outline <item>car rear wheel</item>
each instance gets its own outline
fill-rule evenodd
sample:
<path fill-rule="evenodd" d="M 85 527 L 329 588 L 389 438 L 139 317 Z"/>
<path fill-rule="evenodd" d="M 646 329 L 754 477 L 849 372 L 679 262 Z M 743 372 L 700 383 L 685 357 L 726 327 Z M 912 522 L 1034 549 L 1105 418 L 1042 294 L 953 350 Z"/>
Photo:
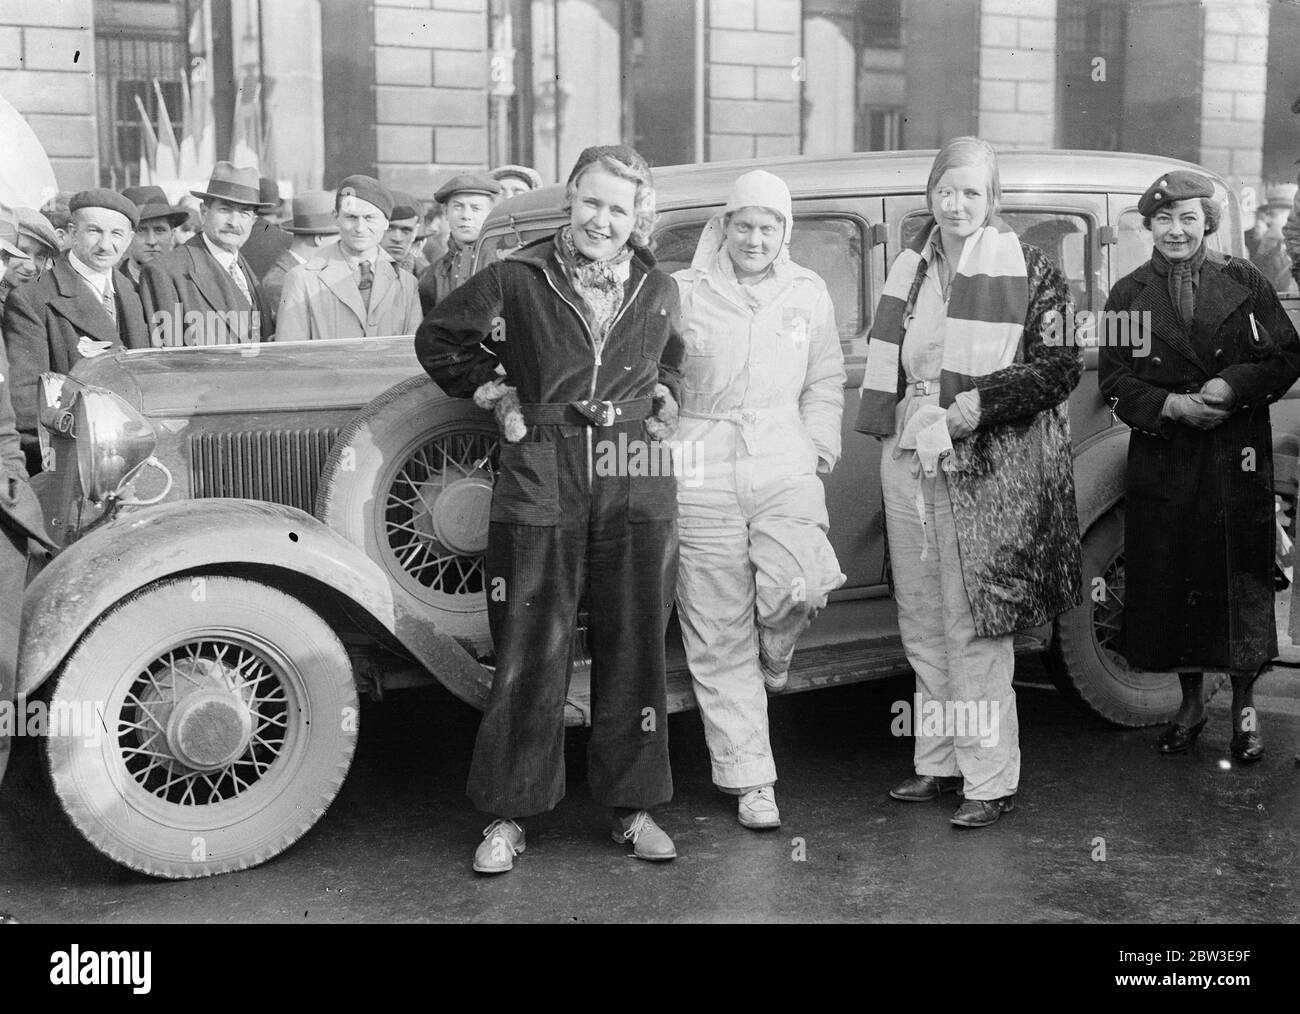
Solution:
<path fill-rule="evenodd" d="M 481 656 L 491 650 L 486 611 L 484 560 L 499 436 L 490 415 L 467 401 L 447 398 L 427 377 L 416 377 L 395 386 L 375 400 L 340 434 L 323 471 L 315 511 L 318 518 L 381 565 L 388 574 L 393 593 L 412 613 L 429 616 L 440 628 Z"/>
<path fill-rule="evenodd" d="M 166 580 L 144 588 L 115 607 L 85 637 L 70 656 L 50 694 L 46 752 L 55 794 L 77 830 L 97 849 L 127 867 L 161 878 L 191 878 L 237 870 L 263 863 L 295 842 L 322 816 L 339 789 L 352 761 L 359 718 L 357 692 L 346 650 L 324 620 L 304 604 L 278 590 L 241 578 L 210 576 Z"/>
<path fill-rule="evenodd" d="M 1047 657 L 1047 666 L 1057 687 L 1083 707 L 1115 724 L 1134 728 L 1170 721 L 1181 703 L 1181 687 L 1176 673 L 1146 671 L 1130 667 L 1122 653 L 1122 623 L 1125 597 L 1124 540 L 1124 507 L 1120 505 L 1110 510 L 1091 526 L 1082 541 L 1083 603 L 1057 619 L 1056 636 Z M 1223 676 L 1208 674 L 1205 683 L 1208 697 L 1222 684 Z"/>

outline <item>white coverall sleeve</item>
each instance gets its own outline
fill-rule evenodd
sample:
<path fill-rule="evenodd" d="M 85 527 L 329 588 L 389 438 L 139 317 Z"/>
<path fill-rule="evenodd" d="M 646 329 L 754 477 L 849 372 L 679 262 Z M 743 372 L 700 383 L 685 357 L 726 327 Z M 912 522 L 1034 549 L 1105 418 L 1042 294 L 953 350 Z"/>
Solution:
<path fill-rule="evenodd" d="M 799 402 L 801 420 L 813 441 L 825 471 L 833 469 L 841 453 L 841 425 L 846 377 L 843 356 L 834 316 L 833 306 L 828 291 L 822 286 L 810 326 L 808 363 Z"/>

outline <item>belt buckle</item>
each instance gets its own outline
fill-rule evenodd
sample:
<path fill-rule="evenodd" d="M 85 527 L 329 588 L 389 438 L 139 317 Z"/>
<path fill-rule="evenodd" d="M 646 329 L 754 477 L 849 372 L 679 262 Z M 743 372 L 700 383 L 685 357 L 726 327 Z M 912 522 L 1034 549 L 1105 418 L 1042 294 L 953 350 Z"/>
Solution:
<path fill-rule="evenodd" d="M 606 427 L 614 425 L 618 411 L 615 407 L 613 401 L 606 400 L 598 403 L 601 407 L 601 414 L 597 424 Z"/>
<path fill-rule="evenodd" d="M 928 380 L 921 380 L 913 382 L 914 391 L 919 394 L 927 396 L 932 393 L 930 387 L 932 381 Z"/>

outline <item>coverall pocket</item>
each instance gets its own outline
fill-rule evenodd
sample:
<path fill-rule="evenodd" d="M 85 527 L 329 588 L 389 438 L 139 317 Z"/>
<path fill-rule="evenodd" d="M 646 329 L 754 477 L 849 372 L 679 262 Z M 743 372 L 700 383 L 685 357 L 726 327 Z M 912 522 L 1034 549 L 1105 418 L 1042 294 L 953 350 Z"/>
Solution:
<path fill-rule="evenodd" d="M 683 384 L 687 392 L 707 395 L 716 394 L 726 389 L 729 381 L 728 372 L 729 357 L 724 354 L 724 344 L 717 336 L 691 327 L 683 336 L 686 353 L 683 368 Z"/>
<path fill-rule="evenodd" d="M 670 474 L 635 477 L 629 480 L 628 493 L 628 522 L 644 522 L 672 520 L 677 517 L 678 503 L 677 478 Z"/>
<path fill-rule="evenodd" d="M 495 483 L 491 506 L 491 521 L 512 524 L 538 526 L 555 526 L 559 518 L 558 474 L 556 445 L 552 440 L 517 444 L 504 443 L 500 445 L 499 470 Z"/>
<path fill-rule="evenodd" d="M 642 332 L 642 356 L 657 363 L 661 359 L 668 339 L 669 329 L 669 316 L 667 308 L 659 307 L 646 314 Z"/>

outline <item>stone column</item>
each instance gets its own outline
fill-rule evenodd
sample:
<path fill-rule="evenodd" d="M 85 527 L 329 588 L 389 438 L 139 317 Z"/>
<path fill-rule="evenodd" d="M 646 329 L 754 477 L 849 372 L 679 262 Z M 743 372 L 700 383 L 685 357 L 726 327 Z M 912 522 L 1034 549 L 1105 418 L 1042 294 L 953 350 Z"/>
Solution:
<path fill-rule="evenodd" d="M 1049 148 L 1055 145 L 1056 119 L 1056 0 L 983 0 L 981 6 L 978 99 L 978 134 L 998 148 Z"/>
<path fill-rule="evenodd" d="M 99 185 L 97 122 L 94 87 L 95 50 L 92 29 L 94 14 L 92 0 L 45 0 L 39 3 L 6 3 L 0 13 L 0 94 L 22 114 L 46 150 L 60 190 L 75 191 Z M 103 129 L 112 130 L 112 123 L 103 125 Z"/>
<path fill-rule="evenodd" d="M 273 7 L 266 3 L 262 19 L 264 108 L 270 124 L 269 134 L 274 166 L 279 179 L 291 181 L 295 192 L 321 187 L 324 160 L 321 25 L 320 0 L 277 0 Z"/>
<path fill-rule="evenodd" d="M 1262 169 L 1269 19 L 1269 7 L 1266 0 L 1202 0 L 1204 11 L 1202 54 L 1200 163 L 1219 173 L 1238 191 L 1245 186 L 1255 187 L 1260 195 Z"/>
<path fill-rule="evenodd" d="M 797 154 L 799 150 L 801 86 L 807 74 L 800 17 L 800 4 L 783 0 L 710 0 L 707 17 L 707 132 L 706 157 L 709 161 Z"/>

